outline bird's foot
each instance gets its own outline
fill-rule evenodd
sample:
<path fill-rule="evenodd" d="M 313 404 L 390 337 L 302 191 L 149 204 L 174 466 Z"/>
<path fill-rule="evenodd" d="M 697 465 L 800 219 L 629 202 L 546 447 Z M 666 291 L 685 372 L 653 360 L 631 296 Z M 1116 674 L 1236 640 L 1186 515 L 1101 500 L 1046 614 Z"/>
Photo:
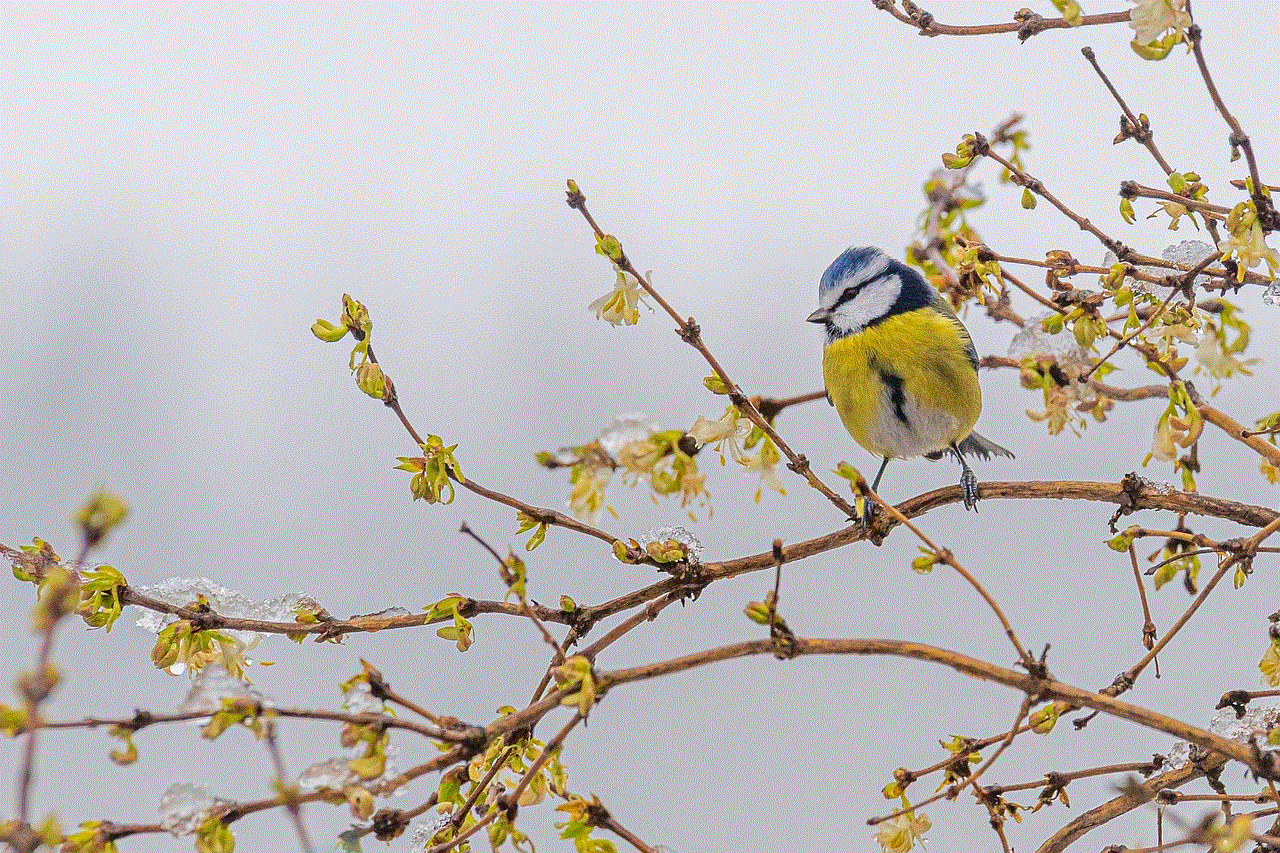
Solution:
<path fill-rule="evenodd" d="M 972 470 L 966 467 L 962 473 L 960 484 L 964 504 L 966 509 L 976 511 L 977 503 L 979 497 L 978 492 L 978 480 Z"/>
<path fill-rule="evenodd" d="M 879 510 L 879 505 L 874 501 L 868 498 L 863 498 L 855 503 L 855 511 L 861 513 L 849 517 L 848 521 L 865 528 L 870 527 Z"/>

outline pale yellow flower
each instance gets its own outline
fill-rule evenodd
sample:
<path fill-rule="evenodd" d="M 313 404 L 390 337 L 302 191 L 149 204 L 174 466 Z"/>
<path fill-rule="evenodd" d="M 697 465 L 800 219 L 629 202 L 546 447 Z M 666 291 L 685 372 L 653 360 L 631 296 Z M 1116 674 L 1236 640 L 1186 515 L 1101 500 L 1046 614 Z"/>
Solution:
<path fill-rule="evenodd" d="M 575 473 L 570 497 L 568 501 L 568 506 L 576 517 L 593 525 L 598 521 L 601 511 L 605 506 L 605 490 L 612 478 L 612 471 L 607 468 L 584 468 Z"/>
<path fill-rule="evenodd" d="M 924 845 L 923 834 L 931 828 L 931 820 L 922 813 L 910 812 L 881 823 L 873 838 L 880 846 L 883 853 L 908 853 L 918 841 L 923 848 Z"/>
<path fill-rule="evenodd" d="M 746 466 L 747 471 L 760 474 L 760 485 L 755 494 L 755 502 L 759 503 L 763 489 L 766 487 L 782 495 L 786 494 L 778 473 L 778 465 L 780 461 L 780 453 L 770 440 L 766 439 L 761 442 L 760 452 L 750 458 Z"/>
<path fill-rule="evenodd" d="M 1261 680 L 1263 684 L 1272 687 L 1280 686 L 1280 641 L 1273 641 L 1258 665 L 1262 675 Z"/>
<path fill-rule="evenodd" d="M 742 417 L 736 407 L 730 405 L 720 419 L 715 421 L 699 416 L 687 433 L 700 447 L 712 443 L 720 453 L 722 464 L 724 461 L 726 450 L 732 459 L 742 465 L 748 465 L 750 460 L 741 446 L 741 442 L 750 434 L 752 425 L 749 421 Z"/>
<path fill-rule="evenodd" d="M 637 479 L 642 475 L 650 473 L 663 457 L 665 453 L 664 449 L 660 447 L 650 438 L 630 440 L 618 450 L 616 460 L 626 473 Z"/>
<path fill-rule="evenodd" d="M 1159 420 L 1155 430 L 1152 448 L 1147 460 L 1154 459 L 1158 461 L 1173 461 L 1177 459 L 1177 451 L 1178 435 L 1175 431 L 1172 417 L 1166 417 Z"/>
<path fill-rule="evenodd" d="M 1192 24 L 1191 15 L 1186 10 L 1186 0 L 1134 0 L 1135 5 L 1131 12 L 1129 25 L 1135 32 L 1134 42 L 1140 45 L 1144 45 L 1161 40 L 1165 33 L 1172 29 L 1182 33 Z"/>
<path fill-rule="evenodd" d="M 1217 853 L 1234 853 L 1252 841 L 1251 824 L 1252 818 L 1244 813 L 1233 816 L 1231 822 L 1217 828 L 1214 834 L 1213 849 Z"/>
<path fill-rule="evenodd" d="M 710 507 L 710 494 L 706 486 L 706 476 L 695 468 L 691 471 L 686 471 L 681 479 L 681 507 L 687 509 L 689 505 L 695 503 L 704 508 Z"/>
<path fill-rule="evenodd" d="M 595 312 L 596 316 L 615 326 L 637 324 L 639 315 L 638 306 L 642 303 L 650 307 L 644 297 L 639 279 L 615 265 L 616 279 L 613 289 L 590 303 L 588 309 Z M 646 278 L 651 277 L 652 273 L 646 273 Z"/>
<path fill-rule="evenodd" d="M 1266 261 L 1269 276 L 1274 279 L 1280 266 L 1280 254 L 1266 244 L 1264 231 L 1256 219 L 1247 229 L 1232 234 L 1218 243 L 1218 249 L 1225 258 L 1233 256 L 1239 266 L 1237 279 L 1242 281 L 1246 270 L 1256 266 L 1261 262 Z"/>
<path fill-rule="evenodd" d="M 1203 333 L 1194 353 L 1199 365 L 1214 378 L 1229 378 L 1238 372 L 1246 375 L 1252 375 L 1250 368 L 1259 362 L 1258 358 L 1241 359 L 1227 350 L 1211 327 Z"/>

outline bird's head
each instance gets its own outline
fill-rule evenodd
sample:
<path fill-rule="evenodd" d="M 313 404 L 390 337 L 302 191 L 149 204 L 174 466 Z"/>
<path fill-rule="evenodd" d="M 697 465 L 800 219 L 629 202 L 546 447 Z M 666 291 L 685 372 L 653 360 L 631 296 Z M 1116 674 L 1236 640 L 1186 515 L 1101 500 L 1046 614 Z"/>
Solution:
<path fill-rule="evenodd" d="M 822 276 L 819 292 L 819 308 L 806 318 L 810 322 L 825 324 L 828 342 L 857 332 L 896 314 L 931 305 L 936 293 L 917 271 L 894 259 L 876 247 L 854 247 L 845 251 L 830 265 Z"/>

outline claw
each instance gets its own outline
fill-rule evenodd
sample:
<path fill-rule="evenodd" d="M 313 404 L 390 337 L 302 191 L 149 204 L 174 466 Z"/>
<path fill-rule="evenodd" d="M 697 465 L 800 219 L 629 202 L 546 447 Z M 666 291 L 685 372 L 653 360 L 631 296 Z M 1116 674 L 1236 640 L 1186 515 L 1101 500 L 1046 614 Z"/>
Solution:
<path fill-rule="evenodd" d="M 976 507 L 978 499 L 978 480 L 972 470 L 966 466 L 963 471 L 960 482 L 964 504 L 966 509 L 976 511 Z"/>
<path fill-rule="evenodd" d="M 866 528 L 870 526 L 876 515 L 879 509 L 879 505 L 875 501 L 868 499 L 863 499 L 862 511 L 860 515 L 850 517 L 848 521 Z"/>

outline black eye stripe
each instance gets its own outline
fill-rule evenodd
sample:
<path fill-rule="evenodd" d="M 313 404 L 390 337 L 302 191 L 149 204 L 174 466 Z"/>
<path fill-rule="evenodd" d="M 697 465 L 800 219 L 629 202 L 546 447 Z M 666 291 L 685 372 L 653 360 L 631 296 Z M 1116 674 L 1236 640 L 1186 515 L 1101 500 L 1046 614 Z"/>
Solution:
<path fill-rule="evenodd" d="M 880 280 L 893 271 L 889 270 L 885 270 L 872 278 L 851 286 L 845 288 L 832 307 L 836 308 L 853 299 L 864 289 L 868 286 Z"/>

